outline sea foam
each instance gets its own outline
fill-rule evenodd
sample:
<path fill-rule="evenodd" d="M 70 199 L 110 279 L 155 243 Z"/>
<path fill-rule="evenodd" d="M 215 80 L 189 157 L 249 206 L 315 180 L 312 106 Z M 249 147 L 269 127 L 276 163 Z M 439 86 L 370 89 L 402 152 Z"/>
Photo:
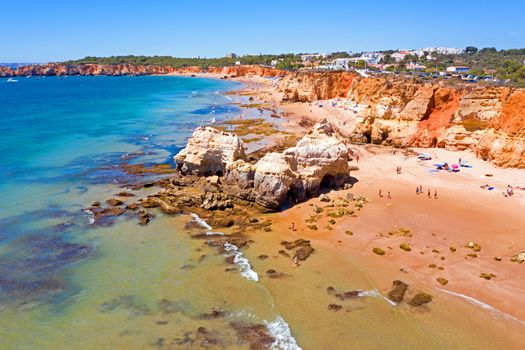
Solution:
<path fill-rule="evenodd" d="M 489 311 L 492 315 L 501 316 L 502 316 L 507 319 L 511 319 L 517 321 L 521 323 L 525 323 L 525 321 L 519 319 L 513 316 L 503 312 L 499 310 L 488 304 L 482 302 L 476 299 L 466 295 L 439 288 L 436 288 L 439 290 L 445 293 L 456 296 L 466 300 L 467 301 L 484 309 Z"/>
<path fill-rule="evenodd" d="M 282 317 L 277 317 L 274 321 L 270 322 L 265 321 L 265 324 L 269 332 L 275 339 L 271 346 L 271 349 L 294 350 L 301 350 L 301 347 L 297 343 L 295 339 L 292 335 L 289 325 L 286 323 Z"/>
<path fill-rule="evenodd" d="M 366 291 L 359 291 L 358 294 L 359 297 L 370 297 L 381 298 L 383 299 L 393 306 L 397 305 L 397 304 L 384 296 L 381 292 L 376 289 L 372 290 Z"/>
<path fill-rule="evenodd" d="M 219 235 L 223 236 L 224 234 L 221 232 L 212 231 L 212 227 L 204 220 L 197 215 L 197 214 L 192 213 L 190 214 L 199 225 L 207 230 L 206 233 L 208 235 Z"/>
<path fill-rule="evenodd" d="M 233 244 L 227 242 L 224 244 L 224 248 L 227 252 L 231 253 L 230 256 L 233 254 L 234 258 L 233 262 L 238 265 L 241 269 L 241 275 L 247 279 L 255 281 L 259 281 L 259 277 L 257 273 L 252 269 L 248 259 L 245 257 L 243 255 L 239 248 Z"/>
<path fill-rule="evenodd" d="M 229 254 L 229 256 L 234 256 L 233 262 L 240 267 L 241 271 L 241 275 L 246 278 L 253 281 L 259 281 L 259 277 L 257 273 L 252 269 L 249 261 L 242 253 L 236 245 L 227 242 L 224 244 L 224 248 Z M 198 214 L 191 213 L 191 215 L 197 223 L 207 230 L 206 234 L 211 235 L 225 235 L 221 232 L 216 232 L 212 231 L 212 227 L 204 220 L 197 215 Z"/>

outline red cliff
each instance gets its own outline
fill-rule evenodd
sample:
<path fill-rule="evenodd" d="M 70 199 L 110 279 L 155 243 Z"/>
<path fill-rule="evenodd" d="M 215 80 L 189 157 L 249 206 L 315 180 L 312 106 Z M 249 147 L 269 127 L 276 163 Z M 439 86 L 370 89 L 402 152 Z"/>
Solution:
<path fill-rule="evenodd" d="M 283 101 L 306 102 L 343 97 L 349 118 L 355 119 L 356 123 L 348 123 L 345 130 L 340 130 L 353 140 L 400 147 L 442 147 L 453 150 L 471 150 L 484 159 L 489 160 L 500 166 L 525 168 L 525 90 L 500 87 L 462 85 L 455 87 L 445 86 L 441 83 L 424 83 L 405 79 L 378 77 L 364 77 L 342 72 L 302 72 L 289 74 L 283 78 L 279 86 Z"/>

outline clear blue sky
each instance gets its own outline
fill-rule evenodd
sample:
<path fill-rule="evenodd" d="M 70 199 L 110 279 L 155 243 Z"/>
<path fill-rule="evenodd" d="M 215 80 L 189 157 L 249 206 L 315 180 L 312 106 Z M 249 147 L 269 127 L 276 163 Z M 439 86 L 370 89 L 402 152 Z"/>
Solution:
<path fill-rule="evenodd" d="M 0 62 L 42 62 L 81 58 L 85 56 L 136 55 L 161 55 L 215 57 L 231 52 L 242 54 L 305 52 L 356 51 L 436 46 L 463 47 L 468 46 L 506 48 L 525 47 L 525 0 L 435 1 L 367 1 L 333 0 L 317 1 L 277 0 L 214 0 L 151 0 L 147 1 L 125 0 L 44 0 L 14 1 L 0 0 L 2 15 L 0 22 L 1 43 L 0 48 Z"/>

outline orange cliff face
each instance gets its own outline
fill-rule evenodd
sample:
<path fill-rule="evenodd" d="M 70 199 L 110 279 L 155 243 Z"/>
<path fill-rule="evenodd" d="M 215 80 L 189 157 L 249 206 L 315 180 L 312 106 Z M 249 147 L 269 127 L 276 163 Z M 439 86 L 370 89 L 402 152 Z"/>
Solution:
<path fill-rule="evenodd" d="M 181 74 L 202 73 L 206 72 L 223 76 L 234 77 L 254 76 L 267 77 L 282 77 L 288 73 L 277 69 L 253 65 L 246 65 L 222 67 L 214 67 L 204 68 L 197 66 L 183 67 L 178 69 L 168 66 L 140 65 L 116 64 L 117 65 L 94 64 L 71 65 L 58 63 L 51 63 L 42 65 L 33 65 L 20 67 L 16 70 L 6 67 L 0 67 L 0 77 L 23 76 L 48 76 L 71 75 L 156 75 L 177 73 Z"/>
<path fill-rule="evenodd" d="M 279 77 L 286 76 L 287 72 L 278 69 L 265 67 L 256 65 L 237 65 L 239 66 L 216 67 L 209 67 L 207 70 L 208 73 L 217 74 L 224 76 L 235 77 L 256 76 L 261 77 Z"/>
<path fill-rule="evenodd" d="M 525 168 L 525 90 L 517 90 L 512 92 L 508 98 L 504 101 L 501 112 L 497 118 L 493 118 L 485 132 L 480 139 L 479 143 L 476 147 L 476 153 L 480 158 L 494 162 L 496 165 L 520 168 Z"/>
<path fill-rule="evenodd" d="M 329 99 L 346 96 L 348 90 L 351 85 L 355 75 L 343 72 L 298 72 L 288 74 L 282 79 L 279 85 L 279 89 L 283 92 L 283 101 L 296 102 L 310 102 L 322 99 Z"/>
<path fill-rule="evenodd" d="M 471 150 L 481 157 L 503 167 L 525 168 L 525 90 L 502 87 L 486 87 L 474 86 L 446 87 L 441 84 L 424 83 L 408 80 L 379 77 L 364 78 L 356 75 L 340 72 L 315 73 L 303 72 L 290 74 L 284 77 L 279 86 L 284 101 L 310 102 L 321 99 L 346 97 L 346 108 L 354 112 L 357 122 L 355 128 L 341 131 L 355 141 L 403 147 L 441 147 L 452 150 Z"/>
<path fill-rule="evenodd" d="M 112 65 L 92 64 L 72 65 L 57 63 L 26 66 L 20 67 L 16 70 L 0 68 L 0 76 L 6 77 L 9 76 L 49 76 L 72 75 L 142 75 L 165 74 L 173 73 L 175 71 L 172 67 L 164 66 L 138 65 L 130 65 L 124 64 Z"/>

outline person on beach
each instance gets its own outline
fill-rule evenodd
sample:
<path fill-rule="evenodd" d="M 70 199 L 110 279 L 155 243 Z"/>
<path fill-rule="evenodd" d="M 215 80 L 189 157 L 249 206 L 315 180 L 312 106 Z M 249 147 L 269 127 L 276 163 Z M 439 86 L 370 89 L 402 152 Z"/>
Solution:
<path fill-rule="evenodd" d="M 391 199 L 391 194 L 389 190 L 388 193 L 388 199 Z"/>
<path fill-rule="evenodd" d="M 427 194 L 427 195 L 430 200 L 431 197 L 431 192 L 429 188 Z"/>
<path fill-rule="evenodd" d="M 509 197 L 513 195 L 513 187 L 510 185 L 508 185 L 507 188 L 507 194 Z"/>
<path fill-rule="evenodd" d="M 383 196 L 382 195 L 382 191 L 383 190 L 379 189 L 379 197 L 382 198 Z"/>
<path fill-rule="evenodd" d="M 435 189 L 434 195 L 434 199 L 438 199 L 437 189 L 436 191 Z"/>
<path fill-rule="evenodd" d="M 419 187 L 420 186 L 416 186 L 416 194 L 419 195 L 420 194 Z"/>
<path fill-rule="evenodd" d="M 360 155 L 356 154 L 356 161 L 358 164 L 359 160 L 359 156 Z"/>
<path fill-rule="evenodd" d="M 295 224 L 293 221 L 290 227 L 291 230 L 294 231 L 295 231 Z"/>

